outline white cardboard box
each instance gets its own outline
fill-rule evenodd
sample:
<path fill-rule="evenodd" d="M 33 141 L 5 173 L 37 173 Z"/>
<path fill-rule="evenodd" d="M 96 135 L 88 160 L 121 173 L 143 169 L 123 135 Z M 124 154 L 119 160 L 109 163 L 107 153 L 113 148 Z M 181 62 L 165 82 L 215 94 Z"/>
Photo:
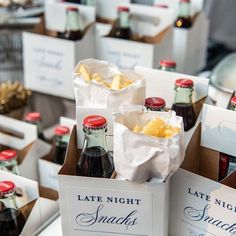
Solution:
<path fill-rule="evenodd" d="M 39 194 L 38 183 L 23 177 L 12 174 L 4 171 L 0 171 L 0 177 L 1 181 L 7 180 L 15 183 L 16 187 L 18 187 L 22 190 L 23 196 L 16 198 L 17 205 L 24 213 L 24 215 L 28 217 L 25 225 L 20 235 L 20 236 L 24 236 L 33 235 L 33 232 L 43 224 L 47 220 L 54 214 L 58 211 L 58 202 L 45 198 L 40 197 Z"/>
<path fill-rule="evenodd" d="M 50 150 L 50 145 L 38 139 L 37 138 L 37 126 L 21 121 L 6 117 L 7 116 L 0 116 L 0 144 L 9 148 L 15 149 L 17 151 L 19 164 L 18 165 L 19 171 L 21 176 L 34 180 L 38 180 L 38 166 L 37 168 L 39 158 L 46 155 Z M 18 135 L 16 136 L 13 135 Z"/>
<path fill-rule="evenodd" d="M 62 166 L 51 161 L 52 159 L 51 153 L 47 153 L 49 154 L 39 159 L 38 160 L 39 178 L 39 182 L 41 186 L 58 191 L 58 173 Z M 72 130 L 75 124 L 75 121 L 71 119 L 65 117 L 61 117 L 60 120 L 60 125 L 63 125 L 69 127 L 72 132 Z"/>
<path fill-rule="evenodd" d="M 236 156 L 236 152 L 235 148 L 236 142 L 236 112 L 229 110 L 225 108 L 212 106 L 213 105 L 204 104 L 203 109 L 202 130 L 202 134 L 201 145 L 205 147 L 209 148 L 225 153 L 229 155 Z"/>
<path fill-rule="evenodd" d="M 192 100 L 195 105 L 194 107 L 195 111 L 198 115 L 198 119 L 195 126 L 187 132 L 185 132 L 185 146 L 187 147 L 189 141 L 194 131 L 198 125 L 201 119 L 200 113 L 204 102 L 206 97 L 207 97 L 208 93 L 209 80 L 205 78 L 202 78 L 184 74 L 177 73 L 158 70 L 141 67 L 135 67 L 135 72 L 142 75 L 146 80 L 146 97 L 162 97 L 166 102 L 166 106 L 171 109 L 175 94 L 174 88 L 176 79 L 181 78 L 185 78 L 193 80 L 194 84 L 194 91 L 192 96 Z"/>
<path fill-rule="evenodd" d="M 91 236 L 108 235 L 113 236 L 118 235 L 134 235 L 157 236 L 168 236 L 169 186 L 168 182 L 160 184 L 150 183 L 139 184 L 112 179 L 81 177 L 75 176 L 75 171 L 77 160 L 79 156 L 76 139 L 76 130 L 74 127 L 71 137 L 67 154 L 66 161 L 59 173 L 59 196 L 63 235 L 76 235 Z"/>
<path fill-rule="evenodd" d="M 205 66 L 208 40 L 209 28 L 209 21 L 203 11 L 195 15 L 193 24 L 191 28 L 187 29 L 174 28 L 173 54 L 173 58 L 177 63 L 177 71 L 188 74 L 194 74 L 196 73 Z"/>
<path fill-rule="evenodd" d="M 123 69 L 133 69 L 137 65 L 144 66 L 152 68 L 159 68 L 159 61 L 164 58 L 172 58 L 173 30 L 172 25 L 174 21 L 173 16 L 173 10 L 166 10 L 155 8 L 148 6 L 139 5 L 135 4 L 129 4 L 131 14 L 136 16 L 147 17 L 151 17 L 154 19 L 159 20 L 159 24 L 157 26 L 153 26 L 145 24 L 140 24 L 136 27 L 137 33 L 147 33 L 151 35 L 151 39 L 148 43 L 130 40 L 126 40 L 113 38 L 108 36 L 99 37 L 96 41 L 96 57 L 99 59 L 106 60 L 115 64 L 119 67 Z"/>
<path fill-rule="evenodd" d="M 95 41 L 94 37 L 95 33 L 95 12 L 94 8 L 90 9 L 90 7 L 84 7 L 80 9 L 83 14 L 86 27 L 85 34 L 81 40 L 73 41 L 52 37 L 47 35 L 43 24 L 39 25 L 33 32 L 23 32 L 23 45 L 24 67 L 24 82 L 26 87 L 34 91 L 72 99 L 74 98 L 72 73 L 78 61 L 79 61 L 85 58 L 94 57 L 95 53 Z M 47 26 L 51 29 L 51 28 L 55 21 L 59 24 L 54 26 L 63 32 L 63 26 L 61 22 L 61 18 L 51 16 Z M 55 3 L 52 6 L 52 10 L 65 11 L 65 5 L 61 3 Z M 59 10 L 56 8 L 59 4 Z"/>
<path fill-rule="evenodd" d="M 217 182 L 219 166 L 219 152 L 200 146 L 200 127 L 198 128 L 192 139 L 186 152 L 186 157 L 185 162 L 182 167 L 171 179 L 171 209 L 170 214 L 171 218 L 170 225 L 170 236 L 196 235 L 217 236 L 230 236 L 235 235 L 236 231 L 235 220 L 236 222 L 235 210 L 236 202 L 235 198 L 236 190 L 236 172 L 225 178 L 221 183 Z M 222 140 L 221 146 L 227 145 L 227 142 Z M 215 142 L 215 150 L 219 147 Z"/>

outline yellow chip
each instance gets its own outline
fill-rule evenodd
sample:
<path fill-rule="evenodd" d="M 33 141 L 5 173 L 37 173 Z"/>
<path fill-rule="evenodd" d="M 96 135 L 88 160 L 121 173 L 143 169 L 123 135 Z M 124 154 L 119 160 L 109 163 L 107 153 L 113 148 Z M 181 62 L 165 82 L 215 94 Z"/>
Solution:
<path fill-rule="evenodd" d="M 156 136 L 158 132 L 158 128 L 159 130 L 164 124 L 165 126 L 165 122 L 161 119 L 159 118 L 155 118 L 157 119 L 154 119 L 147 123 L 143 129 L 142 132 L 143 133 L 147 135 Z"/>
<path fill-rule="evenodd" d="M 97 73 L 94 73 L 92 76 L 92 80 L 97 80 L 95 81 L 99 82 L 103 81 L 102 77 L 100 77 L 102 76 Z"/>
<path fill-rule="evenodd" d="M 120 90 L 121 80 L 122 82 L 122 76 L 121 75 L 117 75 L 113 77 L 113 80 L 111 84 L 111 89 L 118 90 Z"/>
<path fill-rule="evenodd" d="M 83 77 L 85 81 L 90 82 L 90 74 L 88 70 L 85 65 L 81 64 L 83 65 L 80 65 L 78 71 L 82 77 Z"/>

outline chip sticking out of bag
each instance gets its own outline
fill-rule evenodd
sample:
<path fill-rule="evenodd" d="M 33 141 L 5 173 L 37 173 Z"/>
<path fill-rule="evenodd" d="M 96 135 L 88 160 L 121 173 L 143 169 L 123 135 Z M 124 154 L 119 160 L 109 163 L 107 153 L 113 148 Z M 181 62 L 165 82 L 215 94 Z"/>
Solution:
<path fill-rule="evenodd" d="M 85 65 L 81 64 L 79 67 L 78 71 L 81 76 L 83 77 L 86 82 L 87 82 L 91 81 L 90 77 L 90 73 L 88 69 L 87 69 Z"/>
<path fill-rule="evenodd" d="M 180 132 L 180 128 L 176 127 L 174 127 L 166 123 L 165 122 L 165 121 L 160 118 L 156 118 L 149 121 L 144 127 L 138 126 L 140 125 L 135 125 L 134 129 L 133 127 L 133 132 L 137 133 L 141 133 L 147 135 L 156 137 L 161 138 L 171 138 L 173 137 Z"/>

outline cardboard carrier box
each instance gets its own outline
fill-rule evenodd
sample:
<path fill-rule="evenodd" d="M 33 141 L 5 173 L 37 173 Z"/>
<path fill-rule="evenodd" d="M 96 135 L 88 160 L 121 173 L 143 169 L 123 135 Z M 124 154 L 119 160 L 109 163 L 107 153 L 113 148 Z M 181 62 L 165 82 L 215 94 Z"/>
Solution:
<path fill-rule="evenodd" d="M 77 147 L 77 140 L 76 127 L 73 128 L 68 148 L 65 162 L 59 173 L 59 196 L 63 235 L 81 235 L 85 236 L 92 235 L 97 236 L 103 234 L 112 235 L 127 235 L 168 236 L 169 182 L 161 183 L 147 183 L 141 184 L 114 179 L 114 174 L 111 179 L 84 177 L 75 176 L 77 162 L 80 155 L 80 151 Z"/>
<path fill-rule="evenodd" d="M 66 98 L 72 99 L 74 98 L 73 87 L 73 78 L 71 73 L 79 60 L 90 57 L 94 57 L 95 50 L 94 46 L 95 16 L 95 11 L 94 7 L 85 6 L 76 4 L 62 3 L 56 3 L 48 2 L 45 7 L 45 22 L 43 21 L 31 32 L 23 32 L 24 76 L 25 86 L 31 90 Z M 81 17 L 81 22 L 83 30 L 83 36 L 81 40 L 74 41 L 62 39 L 55 37 L 55 32 L 64 32 L 65 28 L 66 14 L 66 8 L 69 6 L 78 7 Z"/>
<path fill-rule="evenodd" d="M 132 26 L 133 38 L 132 40 L 126 40 L 112 37 L 110 36 L 116 25 L 116 21 L 113 25 L 113 27 L 110 33 L 96 39 L 96 57 L 99 59 L 106 60 L 115 64 L 122 69 L 133 69 L 136 65 L 145 66 L 151 68 L 159 68 L 159 61 L 164 58 L 172 58 L 173 29 L 172 25 L 174 21 L 173 16 L 173 11 L 169 9 L 168 11 L 148 6 L 133 4 L 127 5 L 130 10 Z"/>

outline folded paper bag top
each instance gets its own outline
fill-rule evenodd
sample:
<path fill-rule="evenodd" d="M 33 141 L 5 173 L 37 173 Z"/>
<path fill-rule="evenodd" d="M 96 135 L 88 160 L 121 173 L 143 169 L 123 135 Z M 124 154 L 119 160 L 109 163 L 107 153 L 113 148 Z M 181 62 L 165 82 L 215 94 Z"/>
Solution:
<path fill-rule="evenodd" d="M 133 104 L 139 105 L 143 105 L 145 99 L 146 93 L 146 86 L 144 78 L 140 75 L 132 71 L 121 71 L 113 64 L 109 63 L 105 61 L 101 61 L 93 59 L 87 59 L 80 62 L 76 67 L 74 71 L 74 88 L 76 103 L 77 106 L 81 106 L 105 108 L 118 108 L 119 106 Z"/>
<path fill-rule="evenodd" d="M 114 113 L 114 163 L 117 174 L 127 180 L 142 183 L 146 182 L 155 177 L 159 182 L 163 182 L 179 168 L 184 158 L 184 135 L 182 118 L 177 116 L 174 111 L 166 112 L 162 112 L 144 111 L 127 109 L 123 110 L 121 108 Z M 179 128 L 179 133 L 170 138 L 160 138 L 146 135 L 141 133 L 137 133 L 132 131 L 136 124 L 143 126 L 155 118 L 160 118 L 167 124 Z"/>

